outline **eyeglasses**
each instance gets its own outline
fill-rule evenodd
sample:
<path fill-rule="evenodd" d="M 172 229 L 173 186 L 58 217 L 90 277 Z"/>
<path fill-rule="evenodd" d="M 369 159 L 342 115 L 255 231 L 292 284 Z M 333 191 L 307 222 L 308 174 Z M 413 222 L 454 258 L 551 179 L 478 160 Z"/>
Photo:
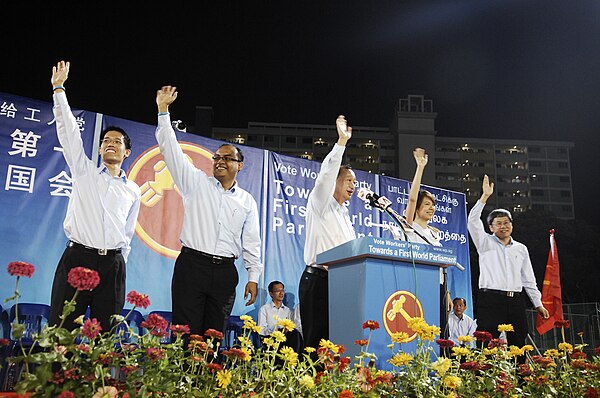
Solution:
<path fill-rule="evenodd" d="M 110 138 L 105 138 L 101 140 L 101 143 L 104 144 L 108 145 L 111 144 L 119 145 L 124 144 L 124 140 L 119 138 L 112 139 Z"/>
<path fill-rule="evenodd" d="M 216 154 L 212 156 L 213 161 L 217 163 L 222 160 L 226 162 L 242 162 L 242 161 L 238 159 L 231 156 L 221 156 Z"/>
<path fill-rule="evenodd" d="M 513 225 L 511 221 L 507 221 L 505 222 L 496 222 L 491 224 L 496 227 L 501 227 Z"/>

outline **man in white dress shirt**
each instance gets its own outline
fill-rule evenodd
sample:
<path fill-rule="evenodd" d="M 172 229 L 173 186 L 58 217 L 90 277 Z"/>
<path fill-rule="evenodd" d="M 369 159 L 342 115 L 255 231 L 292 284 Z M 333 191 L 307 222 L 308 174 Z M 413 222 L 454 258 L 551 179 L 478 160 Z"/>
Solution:
<path fill-rule="evenodd" d="M 54 113 L 59 141 L 73 180 L 71 194 L 64 223 L 64 230 L 69 242 L 56 269 L 52 290 L 49 325 L 60 325 L 65 300 L 71 300 L 76 290 L 67 283 L 68 272 L 75 267 L 82 266 L 97 271 L 100 277 L 100 283 L 93 291 L 81 291 L 76 301 L 76 309 L 63 321 L 63 326 L 70 331 L 80 326 L 72 321 L 85 313 L 89 305 L 91 318 L 97 318 L 104 332 L 110 331 L 110 316 L 121 313 L 125 298 L 125 267 L 140 207 L 140 189 L 136 183 L 128 179 L 122 167 L 123 161 L 131 154 L 131 140 L 123 129 L 111 125 L 101 132 L 99 152 L 103 160 L 100 167 L 85 154 L 78 124 L 68 104 L 64 85 L 68 77 L 70 63 L 62 61 L 53 68 L 51 81 L 53 88 Z"/>
<path fill-rule="evenodd" d="M 305 346 L 317 348 L 320 340 L 329 338 L 329 329 L 328 272 L 326 266 L 316 263 L 316 255 L 357 237 L 346 207 L 344 203 L 349 200 L 354 192 L 356 179 L 355 174 L 348 166 L 341 166 L 342 159 L 347 141 L 351 138 L 352 128 L 347 126 L 346 118 L 340 114 L 336 121 L 338 136 L 337 142 L 323 161 L 315 185 L 308 198 L 306 217 L 306 238 L 304 250 L 304 258 L 306 265 L 299 284 L 299 298 L 304 342 Z"/>
<path fill-rule="evenodd" d="M 293 331 L 285 332 L 286 336 L 286 341 L 284 345 L 294 348 L 297 352 L 301 352 L 302 348 L 301 329 L 301 324 L 298 312 L 288 307 L 283 303 L 285 296 L 285 288 L 282 282 L 276 280 L 269 283 L 268 287 L 268 291 L 272 301 L 263 305 L 259 310 L 258 319 L 258 325 L 261 329 L 260 335 L 264 337 L 271 335 L 276 330 L 282 329 L 278 324 L 279 320 L 286 319 L 293 321 L 296 327 Z"/>
<path fill-rule="evenodd" d="M 448 323 L 449 335 L 448 339 L 453 341 L 457 346 L 462 344 L 457 338 L 461 336 L 469 336 L 473 337 L 473 333 L 477 330 L 477 322 L 468 315 L 464 313 L 467 307 L 466 299 L 459 297 L 453 299 L 453 312 L 450 313 L 448 317 Z M 468 346 L 474 347 L 475 345 L 474 339 Z"/>
<path fill-rule="evenodd" d="M 527 333 L 527 325 L 525 301 L 521 293 L 524 289 L 539 314 L 546 318 L 550 317 L 548 311 L 542 306 L 541 293 L 537 287 L 536 281 L 528 251 L 526 246 L 512 239 L 511 235 L 513 230 L 511 213 L 504 209 L 495 209 L 487 216 L 487 223 L 492 234 L 486 233 L 481 218 L 482 212 L 488 199 L 493 193 L 494 184 L 489 182 L 489 178 L 486 174 L 483 179 L 481 197 L 472 208 L 468 216 L 468 230 L 479 255 L 479 265 L 480 271 L 476 313 L 479 329 L 490 332 L 495 337 L 499 337 L 498 324 L 513 324 L 514 332 L 507 332 L 508 343 L 512 345 L 524 346 Z"/>
<path fill-rule="evenodd" d="M 180 239 L 183 246 L 176 261 L 172 281 L 172 323 L 189 325 L 192 334 L 203 334 L 208 328 L 223 332 L 234 304 L 239 277 L 234 261 L 242 255 L 248 275 L 248 281 L 245 287 L 244 299 L 249 298 L 245 305 L 250 306 L 256 301 L 258 281 L 262 270 L 258 207 L 253 197 L 237 184 L 236 175 L 244 168 L 244 159 L 241 150 L 232 144 L 222 144 L 213 155 L 213 176 L 209 176 L 190 162 L 180 147 L 171 124 L 169 106 L 177 97 L 176 87 L 165 86 L 157 91 L 158 123 L 156 138 L 168 169 L 183 198 L 184 208 L 184 218 Z"/>

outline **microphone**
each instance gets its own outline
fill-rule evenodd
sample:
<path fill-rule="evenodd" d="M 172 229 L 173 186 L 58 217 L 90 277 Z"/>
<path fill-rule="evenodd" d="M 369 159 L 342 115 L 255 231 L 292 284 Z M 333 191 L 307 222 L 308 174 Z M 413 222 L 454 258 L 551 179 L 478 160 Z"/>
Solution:
<path fill-rule="evenodd" d="M 358 198 L 364 201 L 372 206 L 372 207 L 380 209 L 382 211 L 386 211 L 392 203 L 392 201 L 385 197 L 379 195 L 368 189 L 364 188 L 360 188 L 357 194 Z"/>

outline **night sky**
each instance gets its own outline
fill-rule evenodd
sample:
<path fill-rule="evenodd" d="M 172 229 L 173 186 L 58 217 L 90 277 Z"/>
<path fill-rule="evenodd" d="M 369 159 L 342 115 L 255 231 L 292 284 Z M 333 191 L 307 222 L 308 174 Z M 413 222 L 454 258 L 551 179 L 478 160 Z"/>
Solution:
<path fill-rule="evenodd" d="M 248 121 L 324 124 L 333 124 L 338 113 L 346 115 L 350 125 L 388 127 L 398 98 L 414 93 L 433 99 L 439 136 L 448 136 L 570 141 L 575 144 L 571 160 L 577 218 L 600 223 L 598 161 L 600 114 L 600 1 L 505 0 L 441 1 L 246 1 L 234 2 L 218 1 L 174 2 L 135 6 L 109 2 L 91 6 L 87 3 L 8 1 L 1 7 L 0 91 L 51 102 L 50 69 L 60 59 L 71 61 L 71 73 L 66 85 L 71 106 L 150 124 L 156 124 L 155 91 L 167 83 L 178 87 L 179 97 L 171 109 L 172 116 L 193 125 L 196 106 L 213 106 L 215 127 L 245 127 Z M 406 155 L 411 156 L 412 148 L 406 148 Z"/>

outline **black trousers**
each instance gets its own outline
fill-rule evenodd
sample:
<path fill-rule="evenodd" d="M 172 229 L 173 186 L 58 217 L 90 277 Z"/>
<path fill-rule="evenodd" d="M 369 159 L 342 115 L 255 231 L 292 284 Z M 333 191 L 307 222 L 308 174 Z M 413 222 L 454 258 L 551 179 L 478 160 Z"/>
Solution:
<path fill-rule="evenodd" d="M 233 260 L 218 264 L 192 250 L 183 248 L 176 261 L 172 281 L 172 320 L 173 324 L 189 325 L 191 334 L 203 334 L 209 328 L 224 332 L 227 320 L 232 310 L 236 295 L 236 289 L 239 279 L 238 273 Z"/>
<path fill-rule="evenodd" d="M 328 277 L 327 271 L 319 269 L 315 269 L 314 273 L 310 273 L 305 270 L 302 275 L 299 286 L 299 298 L 302 329 L 305 347 L 311 347 L 318 348 L 321 339 L 329 339 L 329 324 Z"/>
<path fill-rule="evenodd" d="M 521 347 L 525 344 L 526 336 L 528 332 L 526 314 L 526 309 L 523 294 L 519 294 L 513 297 L 509 297 L 495 293 L 486 292 L 479 290 L 477 304 L 477 320 L 478 330 L 489 331 L 495 339 L 499 336 L 498 327 L 499 324 L 512 324 L 515 332 L 507 332 L 508 345 L 515 345 Z"/>
<path fill-rule="evenodd" d="M 58 326 L 61 322 L 60 315 L 62 315 L 65 300 L 71 300 L 76 291 L 68 282 L 68 274 L 71 269 L 81 266 L 98 272 L 100 279 L 100 283 L 93 291 L 80 291 L 77 296 L 75 311 L 68 316 L 63 323 L 63 327 L 68 330 L 73 330 L 80 326 L 72 322 L 78 317 L 85 314 L 86 310 L 90 306 L 90 318 L 95 318 L 100 322 L 103 332 L 108 332 L 111 328 L 111 315 L 121 314 L 125 299 L 125 262 L 120 252 L 109 251 L 107 255 L 100 255 L 96 249 L 89 249 L 79 246 L 70 246 L 65 249 L 56 270 L 52 287 L 51 304 L 49 324 Z"/>

